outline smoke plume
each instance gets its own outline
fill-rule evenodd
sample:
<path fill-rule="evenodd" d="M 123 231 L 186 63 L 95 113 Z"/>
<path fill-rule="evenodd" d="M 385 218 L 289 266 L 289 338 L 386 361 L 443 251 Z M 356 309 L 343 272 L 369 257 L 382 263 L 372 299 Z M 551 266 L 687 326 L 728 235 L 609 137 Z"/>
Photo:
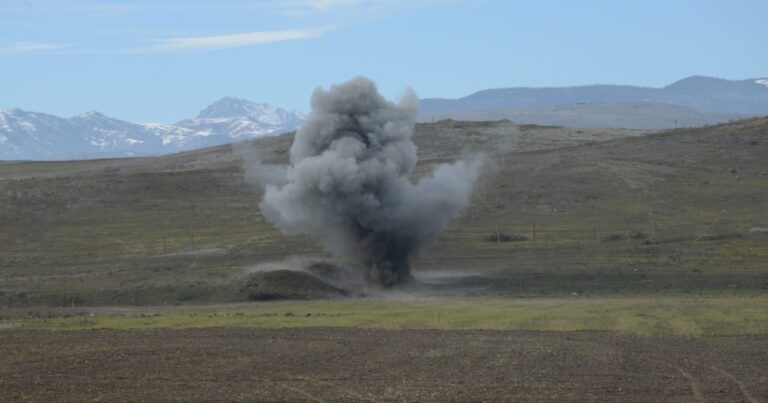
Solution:
<path fill-rule="evenodd" d="M 424 246 L 437 238 L 442 229 L 452 220 L 458 217 L 468 203 L 473 183 L 478 175 L 479 163 L 462 161 L 437 166 L 432 174 L 415 183 L 409 178 L 417 160 L 417 148 L 411 139 L 418 113 L 418 98 L 409 89 L 397 105 L 388 101 L 379 94 L 374 83 L 362 76 L 348 82 L 333 86 L 327 91 L 320 88 L 315 91 L 311 101 L 312 111 L 305 123 L 298 129 L 290 153 L 291 166 L 283 183 L 267 185 L 261 207 L 264 215 L 286 235 L 309 234 L 320 240 L 333 253 L 339 256 L 355 256 L 365 268 L 367 279 L 386 287 L 410 280 L 410 258 Z"/>

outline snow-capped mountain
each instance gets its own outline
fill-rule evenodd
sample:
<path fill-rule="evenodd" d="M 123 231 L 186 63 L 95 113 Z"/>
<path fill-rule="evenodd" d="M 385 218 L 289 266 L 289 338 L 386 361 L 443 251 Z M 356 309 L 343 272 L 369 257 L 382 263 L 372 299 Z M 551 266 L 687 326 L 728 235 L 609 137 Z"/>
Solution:
<path fill-rule="evenodd" d="M 91 153 L 102 154 L 118 154 L 132 155 L 152 153 L 161 143 L 162 139 L 142 125 L 134 124 L 106 116 L 98 112 L 92 111 L 67 119 L 73 127 L 73 132 L 79 134 L 93 149 Z M 87 150 L 81 150 L 82 154 L 87 154 Z"/>
<path fill-rule="evenodd" d="M 758 84 L 768 87 L 768 78 L 762 78 L 764 79 L 759 79 L 755 80 L 755 83 Z"/>
<path fill-rule="evenodd" d="M 207 107 L 195 118 L 182 121 L 175 125 L 155 123 L 136 124 L 109 117 L 97 112 L 89 112 L 69 118 L 63 118 L 52 115 L 15 109 L 0 109 L 0 159 L 10 160 L 21 159 L 49 160 L 54 159 L 70 159 L 163 154 L 199 148 L 252 138 L 273 135 L 294 130 L 299 126 L 305 117 L 302 113 L 244 100 L 226 97 Z"/>
<path fill-rule="evenodd" d="M 248 138 L 257 137 L 290 131 L 298 127 L 306 117 L 303 113 L 296 111 L 290 111 L 263 103 L 257 103 L 242 99 L 230 97 L 225 97 L 207 107 L 195 118 L 183 120 L 175 125 L 201 132 L 207 132 L 213 135 L 225 134 L 233 138 Z"/>
<path fill-rule="evenodd" d="M 113 155 L 113 151 L 120 155 L 132 155 L 128 152 L 142 151 L 147 144 L 145 133 L 141 132 L 140 126 L 109 118 L 94 111 L 68 119 L 42 113 L 26 111 L 19 109 L 0 110 L 0 159 L 37 159 L 80 158 L 93 155 Z"/>

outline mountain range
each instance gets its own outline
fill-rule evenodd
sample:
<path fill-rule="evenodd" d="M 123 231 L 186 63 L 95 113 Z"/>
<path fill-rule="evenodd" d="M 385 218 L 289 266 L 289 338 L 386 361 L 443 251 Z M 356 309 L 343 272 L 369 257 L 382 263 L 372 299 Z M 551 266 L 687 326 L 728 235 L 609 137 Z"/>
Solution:
<path fill-rule="evenodd" d="M 156 123 L 136 124 L 109 117 L 97 112 L 89 112 L 69 118 L 18 109 L 0 109 L 0 159 L 11 160 L 25 159 L 30 160 L 74 159 L 166 154 L 288 132 L 296 129 L 305 117 L 303 113 L 237 98 L 225 97 L 207 107 L 194 118 L 183 120 L 173 125 Z"/>
<path fill-rule="evenodd" d="M 458 99 L 425 98 L 421 102 L 422 121 L 448 118 L 466 120 L 493 120 L 508 119 L 519 124 L 535 124 L 599 128 L 660 129 L 709 125 L 768 113 L 768 78 L 729 80 L 699 76 L 692 76 L 660 88 L 619 85 L 597 85 L 541 88 L 521 87 L 482 90 Z M 306 117 L 303 113 L 232 97 L 225 97 L 203 109 L 197 116 L 174 124 L 147 123 L 137 124 L 115 119 L 96 112 L 89 112 L 69 118 L 18 109 L 0 109 L 0 160 L 42 160 L 95 158 L 168 154 L 248 139 L 275 135 L 295 130 Z"/>
<path fill-rule="evenodd" d="M 642 129 L 661 129 L 685 126 L 699 126 L 752 116 L 768 114 L 768 79 L 729 80 L 699 76 L 691 76 L 661 88 L 618 85 L 597 85 L 543 88 L 517 87 L 482 90 L 458 99 L 428 98 L 421 101 L 422 120 L 433 120 L 447 118 L 471 120 L 509 119 L 517 123 L 551 124 L 578 127 L 616 127 Z"/>
<path fill-rule="evenodd" d="M 429 115 L 476 110 L 491 110 L 495 109 L 552 106 L 568 104 L 608 104 L 638 102 L 659 103 L 682 106 L 703 112 L 748 114 L 753 115 L 768 114 L 768 78 L 740 80 L 735 81 L 701 76 L 691 76 L 661 88 L 618 85 L 597 85 L 543 88 L 517 87 L 482 90 L 458 99 L 429 98 L 421 101 L 422 114 Z"/>

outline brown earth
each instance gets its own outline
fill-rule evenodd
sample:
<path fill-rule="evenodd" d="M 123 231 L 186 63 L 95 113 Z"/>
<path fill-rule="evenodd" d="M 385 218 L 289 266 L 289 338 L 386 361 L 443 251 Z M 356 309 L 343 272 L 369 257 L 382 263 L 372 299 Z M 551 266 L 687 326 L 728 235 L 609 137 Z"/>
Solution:
<path fill-rule="evenodd" d="M 261 401 L 599 401 L 652 402 L 727 401 L 750 402 L 768 401 L 768 338 L 761 336 L 702 338 L 646 338 L 608 333 L 584 332 L 561 333 L 474 331 L 327 329 L 273 329 L 223 328 L 219 329 L 37 332 L 9 331 L 0 333 L 0 401 Z"/>

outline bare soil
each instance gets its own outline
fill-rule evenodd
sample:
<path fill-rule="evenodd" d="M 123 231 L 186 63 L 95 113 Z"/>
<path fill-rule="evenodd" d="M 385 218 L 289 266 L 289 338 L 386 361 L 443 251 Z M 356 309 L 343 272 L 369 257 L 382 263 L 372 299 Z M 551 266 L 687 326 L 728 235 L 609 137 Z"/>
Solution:
<path fill-rule="evenodd" d="M 583 332 L 566 333 L 420 330 L 306 329 L 272 329 L 222 328 L 218 329 L 36 332 L 8 330 L 0 333 L 0 401 L 263 401 L 598 401 L 653 402 L 725 401 L 754 402 L 768 401 L 768 339 L 764 336 L 701 338 L 645 338 L 609 333 Z"/>

